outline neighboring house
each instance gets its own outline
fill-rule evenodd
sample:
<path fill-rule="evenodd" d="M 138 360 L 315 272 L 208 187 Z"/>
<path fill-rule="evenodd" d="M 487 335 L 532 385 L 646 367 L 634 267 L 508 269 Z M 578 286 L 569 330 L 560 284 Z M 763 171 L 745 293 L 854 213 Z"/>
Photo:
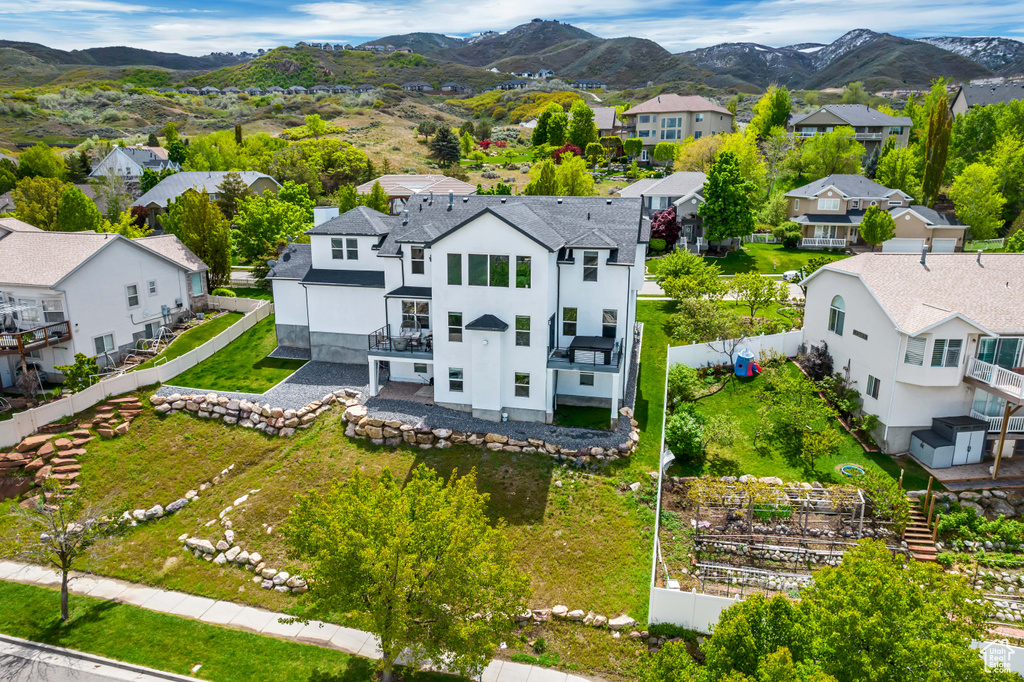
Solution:
<path fill-rule="evenodd" d="M 179 89 L 178 91 L 180 94 L 195 95 L 199 95 L 200 91 L 194 87 L 188 86 Z"/>
<path fill-rule="evenodd" d="M 328 93 L 332 90 L 327 86 L 322 84 L 317 84 L 308 89 L 310 93 Z"/>
<path fill-rule="evenodd" d="M 603 89 L 606 87 L 604 83 L 596 79 L 584 78 L 576 79 L 571 82 L 571 86 L 577 89 L 588 90 Z"/>
<path fill-rule="evenodd" d="M 1024 100 L 1024 82 L 1018 83 L 1005 83 L 978 85 L 972 84 L 965 86 L 960 86 L 953 98 L 950 107 L 954 116 L 963 114 L 973 107 Z"/>
<path fill-rule="evenodd" d="M 200 311 L 208 309 L 208 295 L 211 290 L 209 284 L 209 267 L 176 236 L 167 234 L 149 236 L 135 239 L 134 241 L 173 261 L 185 269 L 187 280 L 188 308 L 194 311 Z"/>
<path fill-rule="evenodd" d="M 442 175 L 424 174 L 395 174 L 381 176 L 356 187 L 358 194 L 369 194 L 375 184 L 379 182 L 391 201 L 391 214 L 396 214 L 402 210 L 411 197 L 418 195 L 427 196 L 429 201 L 441 201 L 442 196 L 452 192 L 458 197 L 476 194 L 476 185 Z"/>
<path fill-rule="evenodd" d="M 215 200 L 219 195 L 218 187 L 224 180 L 229 171 L 200 171 L 196 172 L 180 172 L 165 178 L 134 202 L 134 206 L 145 206 L 148 210 L 147 222 L 152 229 L 157 230 L 161 229 L 157 216 L 166 212 L 169 203 L 189 189 L 208 192 L 211 200 Z M 266 189 L 276 193 L 280 186 L 272 177 L 253 171 L 235 171 L 249 187 L 254 194 L 262 194 Z"/>
<path fill-rule="evenodd" d="M 271 86 L 266 89 L 266 94 L 284 94 L 285 90 L 278 86 Z"/>
<path fill-rule="evenodd" d="M 430 91 L 433 89 L 430 83 L 422 81 L 413 81 L 405 83 L 401 86 L 403 90 L 413 92 L 423 92 Z"/>
<path fill-rule="evenodd" d="M 469 87 L 455 82 L 448 82 L 441 85 L 440 92 L 451 93 L 459 93 L 471 91 L 473 89 Z"/>
<path fill-rule="evenodd" d="M 10 193 L 0 194 L 0 214 L 2 214 L 15 211 L 15 203 Z"/>
<path fill-rule="evenodd" d="M 180 164 L 169 160 L 167 150 L 161 147 L 144 147 L 140 145 L 133 147 L 124 147 L 115 145 L 107 155 L 93 167 L 90 177 L 97 178 L 108 175 L 112 173 L 133 181 L 138 181 L 146 168 L 158 173 L 168 169 L 178 172 L 181 168 Z"/>
<path fill-rule="evenodd" d="M 1024 254 L 901 254 L 867 253 L 823 266 L 803 282 L 807 289 L 802 342 L 808 346 L 826 343 L 836 371 L 848 376 L 862 397 L 862 411 L 878 416 L 880 424 L 873 435 L 887 454 L 910 452 L 930 466 L 979 462 L 982 447 L 948 449 L 955 457 L 948 463 L 936 463 L 927 450 L 944 445 L 921 445 L 943 439 L 932 430 L 934 418 L 958 418 L 965 426 L 980 418 L 989 434 L 988 446 L 1000 430 L 1009 403 L 1010 409 L 1024 401 L 1021 367 L 1024 342 Z M 1024 412 L 1008 420 L 1007 429 L 1014 442 L 1024 441 Z M 918 444 L 912 449 L 912 434 L 917 435 Z"/>
<path fill-rule="evenodd" d="M 411 48 L 404 46 L 398 48 L 394 50 L 399 53 L 411 54 L 413 52 Z"/>
<path fill-rule="evenodd" d="M 919 253 L 924 247 L 934 252 L 947 252 L 962 251 L 964 247 L 966 227 L 953 216 L 945 215 L 927 207 L 913 204 L 913 198 L 900 190 L 887 188 L 876 182 L 858 175 L 836 175 L 826 177 L 786 193 L 788 200 L 787 214 L 791 220 L 799 224 L 802 232 L 801 248 L 844 248 L 856 245 L 867 245 L 858 232 L 864 213 L 869 206 L 875 205 L 890 213 L 895 223 L 895 238 L 882 243 L 882 250 L 888 252 Z"/>
<path fill-rule="evenodd" d="M 178 91 L 177 89 L 169 87 L 164 87 L 166 88 L 161 88 L 157 91 L 162 94 L 168 94 L 177 93 Z"/>
<path fill-rule="evenodd" d="M 232 86 L 224 88 L 221 92 L 224 94 L 240 94 L 241 90 L 239 88 Z"/>
<path fill-rule="evenodd" d="M 865 158 L 869 157 L 890 137 L 894 137 L 898 146 L 907 146 L 913 122 L 910 117 L 894 117 L 864 105 L 844 104 L 832 104 L 823 106 L 808 114 L 791 115 L 787 128 L 799 137 L 805 138 L 831 131 L 838 127 L 853 127 L 854 138 L 865 147 Z"/>
<path fill-rule="evenodd" d="M 507 80 L 499 83 L 497 87 L 502 90 L 523 89 L 529 84 L 529 80 Z"/>
<path fill-rule="evenodd" d="M 217 88 L 212 86 L 208 86 L 201 88 L 199 92 L 204 96 L 220 94 L 221 91 Z"/>
<path fill-rule="evenodd" d="M 530 79 L 534 78 L 534 74 L 529 71 L 525 71 L 521 72 L 512 74 L 520 78 Z"/>
<path fill-rule="evenodd" d="M 97 357 L 101 367 L 117 361 L 124 352 L 133 349 L 140 340 L 158 335 L 162 326 L 170 325 L 187 309 L 193 265 L 183 265 L 140 242 L 115 234 L 84 232 L 44 232 L 10 219 L 0 219 L 0 262 L 5 263 L 0 275 L 0 384 L 6 388 L 13 383 L 22 358 L 38 363 L 45 372 L 56 374 L 55 365 L 73 364 L 76 353 Z"/>
<path fill-rule="evenodd" d="M 622 131 L 622 127 L 617 116 L 617 110 L 613 107 L 592 107 L 594 114 L 594 121 L 597 128 L 599 137 L 614 136 L 620 135 Z"/>
<path fill-rule="evenodd" d="M 549 69 L 542 69 L 536 72 L 536 78 L 551 78 L 555 75 L 553 70 Z"/>
<path fill-rule="evenodd" d="M 285 90 L 286 94 L 295 95 L 306 94 L 307 90 L 304 86 L 298 85 L 293 85 Z"/>
<path fill-rule="evenodd" d="M 334 86 L 331 90 L 333 94 L 346 94 L 352 92 L 352 88 L 347 85 L 339 84 Z"/>
<path fill-rule="evenodd" d="M 650 227 L 637 200 L 591 197 L 447 196 L 432 201 L 420 196 L 400 216 L 388 216 L 361 206 L 309 230 L 310 245 L 291 244 L 267 276 L 273 285 L 278 345 L 309 348 L 314 361 L 369 364 L 371 395 L 386 381 L 420 383 L 438 405 L 468 412 L 479 418 L 551 422 L 557 405 L 588 405 L 606 407 L 614 423 L 625 394 L 635 334 L 636 294 L 643 281 L 643 263 Z"/>
<path fill-rule="evenodd" d="M 706 251 L 708 247 L 703 225 L 698 213 L 700 205 L 704 203 L 703 188 L 708 176 L 700 172 L 676 172 L 663 179 L 647 178 L 638 181 L 620 191 L 619 196 L 625 198 L 641 198 L 645 211 L 651 215 L 674 206 L 676 210 L 677 221 L 680 225 L 680 239 L 687 249 L 694 253 L 700 253 Z"/>
<path fill-rule="evenodd" d="M 733 127 L 733 114 L 727 109 L 699 96 L 683 96 L 675 94 L 662 94 L 626 111 L 622 115 L 625 136 L 638 138 L 644 141 L 640 161 L 649 161 L 654 146 L 660 142 L 677 142 L 691 137 L 696 139 L 706 135 L 729 133 Z"/>
<path fill-rule="evenodd" d="M 371 84 L 365 83 L 356 87 L 355 90 L 358 93 L 367 93 L 377 88 Z"/>
<path fill-rule="evenodd" d="M 244 92 L 251 96 L 261 96 L 265 93 L 262 89 L 255 87 L 249 86 L 251 87 L 246 88 Z"/>

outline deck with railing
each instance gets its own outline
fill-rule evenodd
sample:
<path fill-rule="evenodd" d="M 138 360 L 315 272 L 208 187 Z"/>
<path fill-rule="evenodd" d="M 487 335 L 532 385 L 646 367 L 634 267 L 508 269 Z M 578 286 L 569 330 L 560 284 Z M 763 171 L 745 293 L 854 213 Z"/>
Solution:
<path fill-rule="evenodd" d="M 429 331 L 409 332 L 401 332 L 397 335 L 391 334 L 390 325 L 386 325 L 368 335 L 368 351 L 370 355 L 378 355 L 409 358 L 410 359 L 432 359 L 432 335 Z"/>
<path fill-rule="evenodd" d="M 986 388 L 993 389 L 1017 403 L 1024 401 L 1024 374 L 983 361 L 976 357 L 972 357 L 968 362 L 965 373 L 964 378 L 969 384 L 972 380 L 981 384 Z"/>
<path fill-rule="evenodd" d="M 848 245 L 846 239 L 834 238 L 802 238 L 800 245 L 803 248 L 844 248 Z"/>
<path fill-rule="evenodd" d="M 622 347 L 620 341 L 616 340 L 605 347 L 597 339 L 601 341 L 613 341 L 602 337 L 575 337 L 569 347 L 565 348 L 561 347 L 549 348 L 547 364 L 548 369 L 574 370 L 588 372 L 600 372 L 615 373 L 619 371 Z"/>
<path fill-rule="evenodd" d="M 0 333 L 0 355 L 23 354 L 69 341 L 71 337 L 70 323 L 66 321 L 61 321 L 26 330 Z"/>
<path fill-rule="evenodd" d="M 989 426 L 989 432 L 999 433 L 1001 429 L 1003 420 L 1002 415 L 986 415 L 971 409 L 971 417 L 988 422 Z M 1007 426 L 1007 432 L 1024 432 L 1024 416 L 1011 416 Z"/>

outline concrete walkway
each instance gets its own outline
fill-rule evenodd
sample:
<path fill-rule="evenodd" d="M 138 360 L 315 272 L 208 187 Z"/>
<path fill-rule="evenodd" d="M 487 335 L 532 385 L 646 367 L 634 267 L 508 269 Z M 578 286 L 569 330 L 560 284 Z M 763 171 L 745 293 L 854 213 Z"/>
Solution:
<path fill-rule="evenodd" d="M 361 657 L 380 660 L 381 652 L 376 640 L 370 633 L 319 621 L 290 624 L 279 622 L 291 616 L 218 600 L 74 572 L 69 584 L 70 593 L 124 603 L 154 611 L 198 620 L 202 622 L 303 643 L 340 650 Z M 600 678 L 585 678 L 546 668 L 505 661 L 493 660 L 483 671 L 480 682 L 585 682 Z M 40 586 L 59 588 L 60 578 L 54 570 L 34 565 L 0 560 L 0 580 Z"/>

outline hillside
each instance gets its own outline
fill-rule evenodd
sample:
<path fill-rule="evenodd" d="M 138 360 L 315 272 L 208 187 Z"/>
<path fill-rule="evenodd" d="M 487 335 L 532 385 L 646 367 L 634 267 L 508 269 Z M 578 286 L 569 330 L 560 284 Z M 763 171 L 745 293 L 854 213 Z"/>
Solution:
<path fill-rule="evenodd" d="M 220 88 L 232 85 L 238 88 L 300 85 L 307 87 L 321 83 L 356 85 L 366 83 L 381 85 L 389 83 L 399 85 L 405 82 L 419 80 L 429 82 L 437 86 L 446 81 L 455 81 L 480 89 L 496 84 L 507 77 L 480 69 L 433 60 L 417 54 L 380 54 L 358 51 L 325 51 L 306 47 L 298 48 L 280 47 L 243 64 L 227 67 L 190 79 L 189 83 L 198 87 L 210 85 Z"/>
<path fill-rule="evenodd" d="M 1007 75 L 1024 72 L 1024 42 L 1005 38 L 971 37 L 947 37 L 931 37 L 919 39 L 920 41 L 954 53 L 978 63 L 994 72 Z"/>
<path fill-rule="evenodd" d="M 407 47 L 417 54 L 430 56 L 442 49 L 461 47 L 467 43 L 464 39 L 433 33 L 416 32 L 410 34 L 386 36 L 382 38 L 362 43 L 361 46 L 382 46 L 391 45 L 397 48 L 402 47 Z"/>
<path fill-rule="evenodd" d="M 710 71 L 717 75 L 711 82 L 722 87 L 737 86 L 744 83 L 760 86 L 770 83 L 777 83 L 793 88 L 799 88 L 813 71 L 812 54 L 823 46 L 814 46 L 797 49 L 793 47 L 783 48 L 774 48 L 752 43 L 726 43 L 681 54 L 699 67 Z"/>
<path fill-rule="evenodd" d="M 534 21 L 514 28 L 502 34 L 489 34 L 466 42 L 460 46 L 438 50 L 435 54 L 437 58 L 469 66 L 484 67 L 511 57 L 526 57 L 568 41 L 593 40 L 597 37 L 581 29 L 555 21 Z"/>
<path fill-rule="evenodd" d="M 10 48 L 18 50 L 38 59 L 42 62 L 53 65 L 83 65 L 116 67 L 121 66 L 149 66 L 179 70 L 195 70 L 214 69 L 243 61 L 240 57 L 224 54 L 214 54 L 197 57 L 120 46 L 92 48 L 83 50 L 65 51 L 34 43 L 0 40 L 0 48 Z"/>

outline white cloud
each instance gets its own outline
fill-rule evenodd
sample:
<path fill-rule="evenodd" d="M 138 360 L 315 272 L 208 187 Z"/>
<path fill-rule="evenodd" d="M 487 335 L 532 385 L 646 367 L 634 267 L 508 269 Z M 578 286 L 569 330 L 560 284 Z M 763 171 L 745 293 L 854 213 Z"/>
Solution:
<path fill-rule="evenodd" d="M 134 14 L 159 11 L 147 6 L 123 3 L 112 0 L 21 0 L 17 2 L 0 4 L 0 14 L 15 15 L 31 15 L 57 13 L 95 12 Z M 9 31 L 9 26 L 4 29 Z"/>

